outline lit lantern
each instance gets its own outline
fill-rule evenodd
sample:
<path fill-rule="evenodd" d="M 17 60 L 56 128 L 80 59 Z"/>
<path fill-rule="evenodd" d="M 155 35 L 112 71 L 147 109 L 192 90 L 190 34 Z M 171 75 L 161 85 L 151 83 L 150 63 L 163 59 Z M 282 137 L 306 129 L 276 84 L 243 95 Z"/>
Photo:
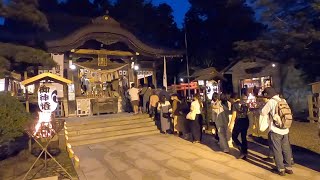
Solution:
<path fill-rule="evenodd" d="M 58 106 L 57 91 L 55 87 L 50 84 L 44 84 L 39 88 L 38 95 L 38 105 L 40 109 L 39 115 L 39 119 L 35 127 L 34 135 L 37 137 L 47 138 L 53 136 L 54 131 L 51 122 L 51 113 L 56 110 L 57 106 Z"/>
<path fill-rule="evenodd" d="M 41 112 L 44 112 L 51 113 L 56 110 L 57 106 L 58 106 L 57 91 L 55 87 L 49 84 L 44 84 L 39 88 L 38 95 L 38 105 L 40 109 Z"/>

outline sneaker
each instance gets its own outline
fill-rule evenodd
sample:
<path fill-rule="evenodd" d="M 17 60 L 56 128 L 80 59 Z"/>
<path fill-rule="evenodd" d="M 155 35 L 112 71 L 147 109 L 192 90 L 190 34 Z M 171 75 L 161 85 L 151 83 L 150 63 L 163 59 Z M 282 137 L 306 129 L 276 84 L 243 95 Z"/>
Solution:
<path fill-rule="evenodd" d="M 281 176 L 285 176 L 286 174 L 286 172 L 284 171 L 280 171 L 277 173 Z"/>
<path fill-rule="evenodd" d="M 242 159 L 246 156 L 245 155 L 241 153 L 239 157 L 236 159 Z"/>
<path fill-rule="evenodd" d="M 285 173 L 289 174 L 293 174 L 293 171 L 288 169 L 285 169 Z"/>

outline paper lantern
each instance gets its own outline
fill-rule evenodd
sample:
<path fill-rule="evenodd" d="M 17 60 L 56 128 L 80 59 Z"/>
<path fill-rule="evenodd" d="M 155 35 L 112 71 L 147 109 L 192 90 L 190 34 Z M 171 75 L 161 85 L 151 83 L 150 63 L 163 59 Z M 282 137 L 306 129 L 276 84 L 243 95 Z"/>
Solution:
<path fill-rule="evenodd" d="M 56 87 L 50 84 L 44 84 L 39 88 L 38 93 L 38 105 L 41 111 L 44 112 L 50 113 L 56 110 L 56 109 L 58 105 L 58 100 Z"/>

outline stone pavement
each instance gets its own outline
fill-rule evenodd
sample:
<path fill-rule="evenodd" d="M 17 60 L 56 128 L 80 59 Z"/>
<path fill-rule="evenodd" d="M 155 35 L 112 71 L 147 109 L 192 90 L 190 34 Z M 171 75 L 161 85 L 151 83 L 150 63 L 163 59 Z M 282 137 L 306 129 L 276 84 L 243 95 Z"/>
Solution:
<path fill-rule="evenodd" d="M 79 156 L 80 160 L 80 169 L 78 169 L 78 175 L 81 180 L 130 180 L 158 180 L 162 179 L 167 180 L 181 180 L 190 179 L 194 180 L 225 179 L 239 179 L 243 180 L 260 179 L 266 179 L 270 180 L 275 179 L 279 180 L 284 179 L 301 179 L 320 180 L 320 174 L 318 171 L 296 164 L 293 168 L 295 174 L 282 177 L 271 172 L 273 165 L 260 159 L 266 156 L 262 155 L 267 152 L 267 148 L 253 143 L 249 144 L 250 151 L 248 160 L 239 160 L 235 158 L 239 153 L 233 149 L 229 155 L 219 151 L 219 148 L 211 136 L 204 137 L 204 144 L 193 144 L 178 137 L 160 134 L 156 135 L 144 136 L 105 142 L 97 144 L 74 147 L 75 154 Z"/>

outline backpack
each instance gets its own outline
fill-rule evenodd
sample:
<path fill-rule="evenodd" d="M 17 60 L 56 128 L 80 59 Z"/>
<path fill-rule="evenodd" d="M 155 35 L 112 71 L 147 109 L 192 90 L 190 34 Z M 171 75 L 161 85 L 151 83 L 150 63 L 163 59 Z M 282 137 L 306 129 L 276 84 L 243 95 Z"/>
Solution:
<path fill-rule="evenodd" d="M 280 101 L 275 99 L 273 99 L 277 101 L 277 104 L 275 108 L 275 115 L 279 116 L 280 122 L 279 122 L 273 118 L 275 120 L 273 120 L 276 127 L 283 129 L 290 128 L 293 120 L 293 117 L 292 112 L 290 107 L 286 101 L 286 100 L 281 98 L 281 100 Z"/>
<path fill-rule="evenodd" d="M 249 107 L 248 106 L 246 103 L 239 103 L 239 104 L 238 108 L 239 107 L 237 111 L 237 118 L 247 118 L 248 116 Z"/>

